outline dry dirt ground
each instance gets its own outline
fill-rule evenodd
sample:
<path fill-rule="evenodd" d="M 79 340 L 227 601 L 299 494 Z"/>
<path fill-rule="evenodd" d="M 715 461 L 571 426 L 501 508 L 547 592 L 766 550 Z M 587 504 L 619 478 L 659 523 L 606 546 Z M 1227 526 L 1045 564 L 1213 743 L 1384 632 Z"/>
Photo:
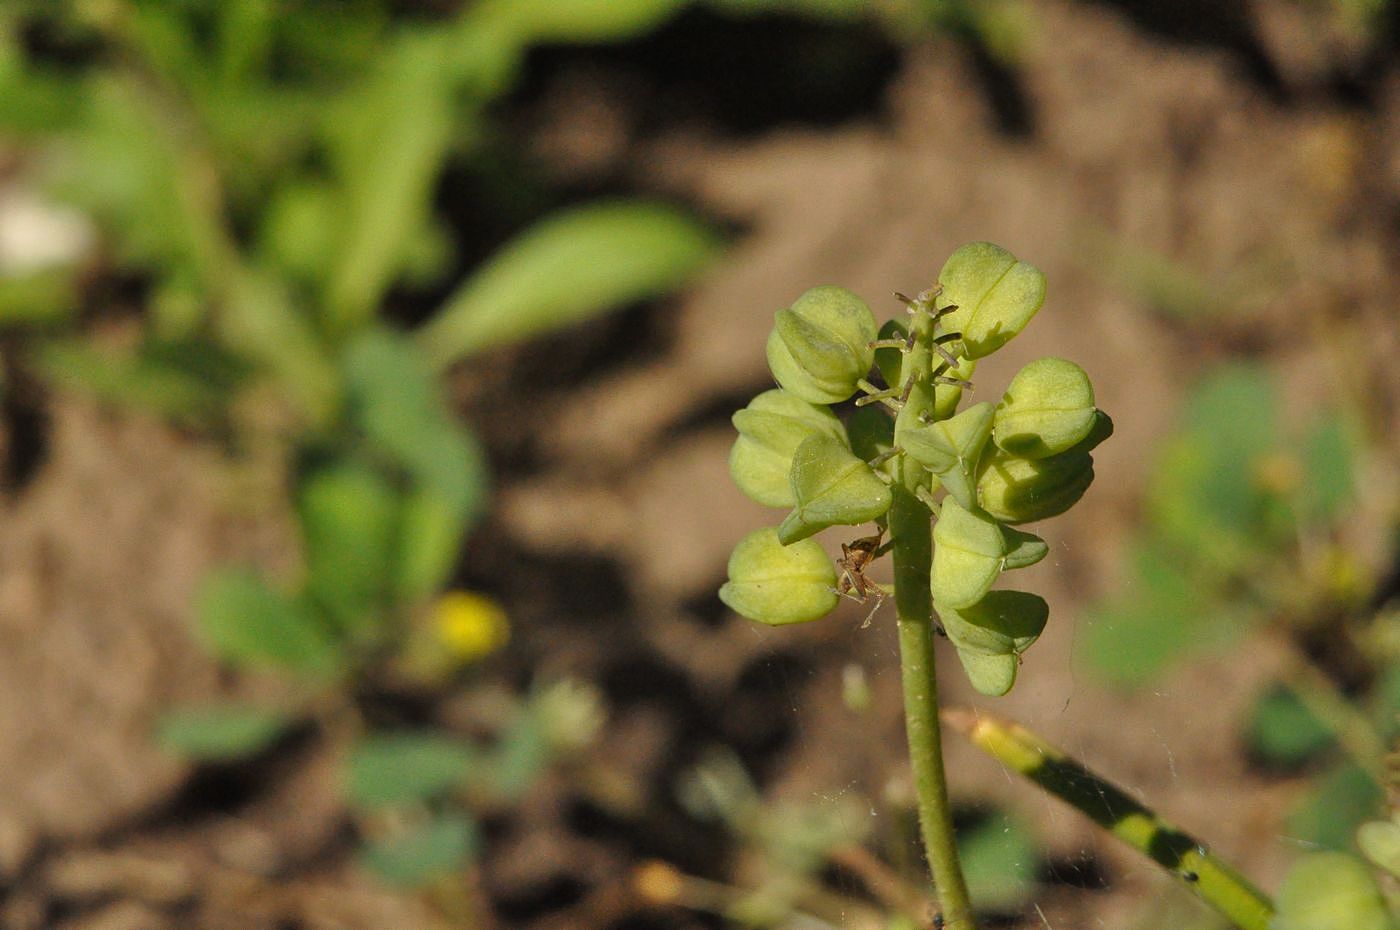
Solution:
<path fill-rule="evenodd" d="M 1205 35 L 1151 21 L 1151 4 L 1033 3 L 1035 24 L 1017 66 L 1006 70 L 949 41 L 904 50 L 867 111 L 829 126 L 802 121 L 739 131 L 703 118 L 667 124 L 637 110 L 605 54 L 563 59 L 519 121 L 540 164 L 571 184 L 623 173 L 631 184 L 683 200 L 736 231 L 729 255 L 686 295 L 489 359 L 454 382 L 465 416 L 482 430 L 501 479 L 492 516 L 465 552 L 460 582 L 494 592 L 511 611 L 516 637 L 494 668 L 508 681 L 568 673 L 600 684 L 611 719 L 595 753 L 642 792 L 627 818 L 593 811 L 568 779 L 547 780 L 493 829 L 477 884 L 499 928 L 687 928 L 719 925 L 687 911 L 646 908 L 630 888 L 632 869 L 654 856 L 708 878 L 743 883 L 744 868 L 723 832 L 690 819 L 675 802 L 676 778 L 710 744 L 729 745 L 772 799 L 886 798 L 906 784 L 893 631 L 887 613 L 862 629 L 860 607 L 802 629 L 764 630 L 726 613 L 714 596 L 735 538 L 775 517 L 743 499 L 727 479 L 728 415 L 768 383 L 761 347 L 774 310 L 814 283 L 843 283 L 891 313 L 887 292 L 927 286 L 946 253 L 970 238 L 999 241 L 1047 272 L 1051 297 L 1030 331 L 977 373 L 978 384 L 999 385 L 1031 356 L 1059 354 L 1084 363 L 1119 431 L 1097 457 L 1098 481 L 1077 510 L 1047 528 L 1053 554 L 1025 580 L 1050 600 L 1053 620 L 1011 696 L 993 701 L 972 694 L 953 660 L 940 667 L 947 699 L 1017 717 L 1138 794 L 1271 888 L 1293 855 L 1280 821 L 1303 782 L 1252 770 L 1239 747 L 1238 720 L 1281 656 L 1265 634 L 1230 658 L 1203 658 L 1137 695 L 1108 693 L 1075 671 L 1076 623 L 1082 604 L 1123 582 L 1122 545 L 1132 530 L 1154 439 L 1170 427 L 1181 390 L 1216 360 L 1264 358 L 1304 403 L 1364 397 L 1376 427 L 1394 427 L 1399 403 L 1396 226 L 1400 196 L 1400 82 L 1300 3 L 1257 3 Z M 227 678 L 187 635 L 188 600 L 204 570 L 231 557 L 277 566 L 292 557 L 283 518 L 239 504 L 247 471 L 198 438 L 68 397 L 43 397 L 43 461 L 0 499 L 0 926 L 7 928 L 426 928 L 449 925 L 413 900 L 385 892 L 354 869 L 349 821 L 335 800 L 338 744 L 311 736 L 236 771 L 197 772 L 151 747 L 150 721 L 171 702 L 276 686 Z M 960 801 L 1002 805 L 1035 827 L 1058 871 L 1014 927 L 1130 927 L 1147 899 L 1176 895 L 1169 880 L 952 738 L 948 766 Z M 1224 311 L 1193 319 L 1156 311 L 1132 286 L 1131 256 L 1154 253 L 1179 264 Z M 859 715 L 840 702 L 842 670 L 856 664 L 874 688 L 871 708 Z"/>

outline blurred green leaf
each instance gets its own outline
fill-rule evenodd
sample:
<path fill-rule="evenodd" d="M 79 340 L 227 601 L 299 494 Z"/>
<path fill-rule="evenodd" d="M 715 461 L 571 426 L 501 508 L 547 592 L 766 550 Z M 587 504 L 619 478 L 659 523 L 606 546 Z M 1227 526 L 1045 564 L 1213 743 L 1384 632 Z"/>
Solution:
<path fill-rule="evenodd" d="M 1393 930 L 1396 924 L 1368 867 L 1356 857 L 1336 852 L 1310 853 L 1300 859 L 1287 874 L 1276 898 L 1277 915 L 1269 922 L 1270 930 Z"/>
<path fill-rule="evenodd" d="M 1290 765 L 1299 764 L 1333 744 L 1333 733 L 1307 709 L 1291 690 L 1281 685 L 1277 685 L 1256 699 L 1248 729 L 1248 739 L 1253 749 L 1270 761 Z"/>
<path fill-rule="evenodd" d="M 979 911 L 1016 912 L 1027 902 L 1036 885 L 1036 876 L 1040 866 L 1039 848 L 1033 834 L 1020 823 L 1005 813 L 997 811 L 981 820 L 971 830 L 958 834 L 958 847 L 970 896 L 974 905 Z"/>
<path fill-rule="evenodd" d="M 477 754 L 464 741 L 432 733 L 401 732 L 369 736 L 360 742 L 351 756 L 347 776 L 348 798 L 352 804 L 370 809 L 429 800 L 447 793 L 462 782 L 471 772 Z"/>
<path fill-rule="evenodd" d="M 338 378 L 326 351 L 306 317 L 293 304 L 281 280 L 255 272 L 235 274 L 217 320 L 219 337 L 230 349 L 266 367 L 301 413 L 317 426 L 329 424 L 340 401 Z"/>
<path fill-rule="evenodd" d="M 309 595 L 344 629 L 361 634 L 371 633 L 384 622 L 399 526 L 399 496 L 394 487 L 373 469 L 359 464 L 341 462 L 318 468 L 302 478 L 296 492 L 296 507 L 302 529 Z"/>
<path fill-rule="evenodd" d="M 285 731 L 292 721 L 285 713 L 273 709 L 237 704 L 203 707 L 186 707 L 168 713 L 158 722 L 158 737 L 162 745 L 176 753 L 198 761 L 227 761 L 248 757 L 267 747 Z"/>
<path fill-rule="evenodd" d="M 488 481 L 484 457 L 476 441 L 452 416 L 422 352 L 411 340 L 387 330 L 370 329 L 349 345 L 343 363 L 349 396 L 350 416 L 379 451 L 408 473 L 413 481 L 403 508 L 393 587 L 399 597 L 412 600 L 427 596 L 444 583 L 456 559 L 463 535 L 482 510 Z"/>
<path fill-rule="evenodd" d="M 208 577 L 202 586 L 196 606 L 197 625 L 204 642 L 217 657 L 241 665 L 274 664 L 302 674 L 319 675 L 333 671 L 340 659 L 339 648 L 318 617 L 308 609 L 269 587 L 257 574 L 244 569 L 226 568 Z"/>
<path fill-rule="evenodd" d="M 490 781 L 494 794 L 506 801 L 520 800 L 548 766 L 553 756 L 553 751 L 544 722 L 536 711 L 527 705 L 517 716 L 502 736 L 491 757 Z"/>
<path fill-rule="evenodd" d="M 428 217 L 432 187 L 444 161 L 454 129 L 453 84 L 443 33 L 426 31 L 402 34 L 384 56 L 363 92 L 348 100 L 337 114 L 336 163 L 348 196 L 341 242 L 326 296 L 326 324 L 332 333 L 345 336 L 368 321 L 382 295 L 403 267 L 406 245 Z"/>
<path fill-rule="evenodd" d="M 1336 519 L 1353 496 L 1356 464 L 1357 443 L 1346 419 L 1337 413 L 1316 420 L 1302 439 L 1301 450 L 1305 475 L 1300 494 L 1300 516 L 1308 524 L 1321 524 Z"/>
<path fill-rule="evenodd" d="M 74 314 L 79 303 L 72 271 L 66 268 L 51 268 L 19 276 L 11 277 L 0 275 L 0 328 L 18 325 L 38 325 L 64 322 Z"/>
<path fill-rule="evenodd" d="M 199 343 L 147 343 L 132 353 L 105 352 L 92 343 L 73 341 L 51 341 L 40 346 L 34 359 L 39 369 L 52 381 L 86 391 L 105 403 L 152 411 L 185 423 L 206 425 L 221 414 L 232 397 L 232 391 L 242 375 L 239 365 L 211 345 Z"/>
<path fill-rule="evenodd" d="M 681 285 L 717 252 L 716 237 L 692 219 L 672 209 L 654 204 L 619 202 L 580 207 L 551 216 L 512 241 L 465 283 L 420 334 L 422 347 L 436 366 L 444 366 L 481 350 L 556 329 L 613 308 L 662 293 Z"/>
<path fill-rule="evenodd" d="M 343 363 L 352 419 L 380 451 L 409 472 L 417 483 L 440 494 L 446 503 L 458 509 L 465 519 L 474 516 L 480 506 L 487 482 L 484 459 L 474 439 L 460 427 L 448 408 L 425 355 L 412 340 L 388 330 L 376 328 L 366 331 L 347 348 Z"/>
<path fill-rule="evenodd" d="M 361 854 L 361 860 L 365 867 L 389 884 L 404 887 L 419 887 L 435 877 L 462 869 L 475 854 L 480 845 L 479 830 L 474 822 L 458 813 L 445 814 L 398 837 L 366 843 Z"/>
<path fill-rule="evenodd" d="M 1086 616 L 1077 656 L 1086 671 L 1101 681 L 1123 687 L 1136 687 L 1159 673 L 1179 655 L 1196 645 L 1206 606 L 1197 583 L 1182 571 L 1179 562 L 1147 547 L 1134 555 L 1133 566 L 1138 580 L 1116 599 L 1091 610 Z"/>
<path fill-rule="evenodd" d="M 1351 848 L 1355 832 L 1359 825 L 1378 810 L 1383 798 L 1383 792 L 1364 770 L 1349 762 L 1339 766 L 1322 779 L 1300 806 L 1290 814 L 1287 820 L 1287 833 L 1293 839 L 1327 849 L 1342 850 Z"/>

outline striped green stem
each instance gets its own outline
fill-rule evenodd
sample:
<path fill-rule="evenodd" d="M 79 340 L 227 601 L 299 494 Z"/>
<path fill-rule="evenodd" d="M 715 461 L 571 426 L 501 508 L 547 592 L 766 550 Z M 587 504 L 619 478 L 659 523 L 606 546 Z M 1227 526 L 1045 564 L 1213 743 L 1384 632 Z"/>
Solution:
<path fill-rule="evenodd" d="M 1269 898 L 1195 839 L 1171 825 L 1109 781 L 1092 772 L 1021 725 L 983 712 L 957 708 L 941 712 L 946 725 L 968 737 L 976 746 L 1082 812 L 1092 820 L 1181 879 L 1201 899 L 1243 930 L 1267 930 L 1274 908 Z"/>

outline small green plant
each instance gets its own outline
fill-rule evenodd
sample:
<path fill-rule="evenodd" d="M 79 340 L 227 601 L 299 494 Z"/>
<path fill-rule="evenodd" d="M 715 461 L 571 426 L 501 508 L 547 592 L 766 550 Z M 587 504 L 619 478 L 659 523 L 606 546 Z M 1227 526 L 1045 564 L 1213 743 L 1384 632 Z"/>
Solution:
<path fill-rule="evenodd" d="M 727 605 L 750 619 L 772 624 L 812 621 L 830 613 L 842 595 L 863 599 L 884 594 L 862 575 L 868 560 L 892 551 L 908 732 L 923 838 L 947 926 L 966 930 L 975 924 L 956 846 L 942 767 L 933 658 L 934 612 L 977 691 L 1003 695 L 1013 686 L 1023 653 L 1036 641 L 1048 617 L 1048 604 L 1035 594 L 991 588 L 1004 572 L 1034 564 L 1047 554 L 1047 543 L 1015 526 L 1056 516 L 1077 502 L 1093 478 L 1091 450 L 1111 433 L 1111 420 L 1095 406 L 1090 380 L 1079 366 L 1059 358 L 1043 358 L 1022 368 L 996 406 L 987 401 L 956 410 L 976 364 L 1018 334 L 1042 307 L 1046 282 L 1040 271 L 989 242 L 960 247 L 946 262 L 934 287 L 905 302 L 910 317 L 879 325 L 863 300 L 840 287 L 816 287 L 776 314 L 766 353 L 779 390 L 763 393 L 733 419 L 740 435 L 729 461 L 736 485 L 761 504 L 792 508 L 778 527 L 754 531 L 736 546 L 720 596 Z M 873 522 L 890 540 L 846 547 L 842 577 L 812 536 L 827 527 Z M 844 425 L 828 408 L 856 396 L 855 412 Z M 867 380 L 876 367 L 885 385 Z"/>
<path fill-rule="evenodd" d="M 766 353 L 779 389 L 763 393 L 733 418 L 739 435 L 729 460 L 735 483 L 758 503 L 791 509 L 778 526 L 752 532 L 734 549 L 720 599 L 745 617 L 775 625 L 812 621 L 828 614 L 843 596 L 879 603 L 886 592 L 863 574 L 871 561 L 892 551 L 907 730 L 923 839 L 945 927 L 972 930 L 976 921 L 953 830 L 942 764 L 933 647 L 934 630 L 947 635 L 976 691 L 998 697 L 1013 687 L 1022 656 L 1044 629 L 1049 607 L 1037 594 L 992 588 L 1004 572 L 1033 564 L 1046 555 L 1047 543 L 1017 526 L 1061 514 L 1079 500 L 1093 478 L 1091 451 L 1113 431 L 1082 368 L 1062 359 L 1042 358 L 1021 368 L 999 401 L 957 409 L 977 362 L 1022 331 L 1044 302 L 1045 280 L 1039 271 L 994 244 L 972 243 L 951 255 L 933 287 L 905 303 L 912 317 L 878 326 L 865 302 L 839 287 L 816 287 L 776 314 Z M 1277 906 L 1203 846 L 1163 821 L 1128 795 L 1018 725 L 952 712 L 947 721 L 1004 764 L 1068 802 L 1169 870 L 1228 919 L 1247 930 L 1390 926 L 1383 896 L 1363 862 L 1353 857 L 1305 856 L 1286 880 Z M 1205 567 L 1248 565 L 1250 544 L 1275 529 L 1281 516 L 1241 470 L 1226 471 L 1218 459 L 1263 448 L 1275 440 L 1269 420 L 1241 415 L 1255 386 L 1247 381 L 1225 388 L 1227 416 L 1208 403 L 1191 420 L 1210 440 L 1202 454 L 1178 457 L 1166 479 L 1176 492 L 1197 482 L 1213 490 L 1193 510 L 1189 494 L 1167 493 L 1175 518 L 1166 522 Z M 1326 420 L 1305 445 L 1325 475 L 1300 497 L 1301 513 L 1330 514 L 1346 496 L 1348 478 L 1331 459 L 1342 439 Z M 835 565 L 811 536 L 828 527 L 874 521 L 878 532 L 847 544 Z M 1366 851 L 1382 866 L 1394 865 L 1395 825 L 1378 820 L 1365 826 Z M 1175 584 L 1182 604 L 1161 598 L 1178 615 L 1210 593 Z M 1117 662 L 1150 645 L 1130 637 L 1114 645 Z M 1242 509 L 1258 517 L 1258 526 L 1235 526 L 1229 517 Z M 844 422 L 829 408 L 855 396 L 854 411 Z M 878 368 L 883 386 L 866 380 Z"/>
<path fill-rule="evenodd" d="M 232 667 L 279 677 L 281 700 L 176 709 L 158 728 L 165 744 L 193 759 L 222 762 L 250 757 L 299 727 L 347 736 L 345 796 L 359 815 L 366 864 L 394 884 L 421 885 L 462 870 L 477 848 L 472 812 L 517 798 L 542 770 L 597 730 L 602 708 L 592 690 L 565 681 L 505 700 L 472 686 L 472 664 L 503 643 L 507 627 L 501 608 L 479 595 L 448 591 L 464 540 L 486 510 L 490 483 L 479 443 L 447 403 L 442 376 L 450 367 L 497 348 L 675 288 L 717 254 L 714 234 L 681 210 L 637 199 L 572 205 L 536 219 L 540 205 L 501 209 L 500 225 L 524 227 L 474 268 L 455 270 L 453 230 L 435 192 L 446 176 L 484 172 L 493 157 L 489 105 L 511 88 L 532 45 L 608 41 L 643 34 L 682 8 L 681 0 L 636 0 L 615 3 L 494 0 L 411 17 L 375 0 L 281 4 L 268 1 L 26 2 L 0 8 L 0 131 L 26 141 L 35 154 L 27 183 L 80 210 L 108 245 L 105 266 L 51 266 L 0 279 L 0 326 L 24 323 L 23 364 L 51 384 L 83 390 L 106 402 L 146 409 L 225 441 L 237 452 L 271 450 L 282 486 L 263 489 L 295 515 L 302 564 L 278 578 L 243 566 L 221 568 L 204 582 L 195 606 L 197 634 L 214 656 Z M 485 712 L 476 740 L 431 719 L 410 730 L 373 706 L 386 693 L 437 694 L 448 688 L 469 689 Z M 122 308 L 126 338 L 106 346 L 79 317 L 85 282 L 100 276 L 129 278 L 138 309 Z M 430 312 L 395 312 L 416 299 Z"/>

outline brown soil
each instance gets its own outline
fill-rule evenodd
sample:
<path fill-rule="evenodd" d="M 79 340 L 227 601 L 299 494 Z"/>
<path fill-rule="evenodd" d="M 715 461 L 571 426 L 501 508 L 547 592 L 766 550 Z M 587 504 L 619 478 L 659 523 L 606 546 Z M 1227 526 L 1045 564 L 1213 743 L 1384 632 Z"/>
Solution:
<path fill-rule="evenodd" d="M 763 630 L 723 611 L 714 595 L 735 538 L 774 518 L 733 489 L 727 475 L 728 414 L 769 383 L 761 350 L 773 310 L 816 282 L 841 282 L 890 311 L 882 294 L 925 287 L 948 251 L 970 238 L 999 241 L 1047 272 L 1051 298 L 1031 332 L 977 372 L 979 384 L 999 385 L 1031 356 L 1058 354 L 1083 362 L 1119 432 L 1097 457 L 1098 481 L 1077 510 L 1047 528 L 1054 554 L 1024 579 L 1052 602 L 1052 623 L 1007 699 L 977 698 L 952 660 L 939 667 L 948 700 L 1015 716 L 1132 790 L 1271 888 L 1294 855 L 1280 821 L 1303 782 L 1251 770 L 1240 749 L 1237 722 L 1282 658 L 1266 633 L 1228 657 L 1205 657 L 1137 695 L 1112 694 L 1077 675 L 1073 661 L 1080 606 L 1118 585 L 1154 440 L 1170 427 L 1181 390 L 1212 362 L 1241 355 L 1265 359 L 1307 404 L 1360 396 L 1396 459 L 1400 291 L 1394 231 L 1400 170 L 1400 83 L 1301 3 L 1241 4 L 1238 22 L 1202 36 L 1155 22 L 1136 5 L 1042 2 L 1021 61 L 1006 71 L 948 41 L 909 49 L 874 111 L 821 128 L 808 123 L 740 132 L 700 116 L 683 126 L 646 127 L 603 56 L 556 70 L 569 104 L 526 109 L 539 160 L 570 184 L 618 172 L 740 228 L 728 257 L 685 296 L 492 358 L 456 383 L 465 416 L 481 429 L 501 478 L 493 513 L 464 556 L 460 582 L 495 593 L 510 609 L 516 638 L 493 668 L 509 681 L 566 673 L 597 681 L 609 700 L 610 722 L 593 756 L 638 793 L 626 816 L 597 812 L 569 778 L 548 779 L 492 828 L 478 888 L 500 928 L 717 926 L 685 911 L 644 908 L 629 884 L 635 866 L 657 856 L 704 877 L 742 883 L 744 865 L 724 832 L 691 819 L 676 803 L 676 778 L 708 745 L 730 746 L 771 799 L 889 798 L 907 790 L 893 633 L 887 613 L 862 629 L 860 607 L 800 629 Z M 197 772 L 152 748 L 151 720 L 174 702 L 277 688 L 275 682 L 229 680 L 188 637 L 188 601 L 204 570 L 229 558 L 287 565 L 291 537 L 281 515 L 238 506 L 247 473 L 199 438 L 63 396 L 44 400 L 43 462 L 4 498 L 0 559 L 0 926 L 8 928 L 423 928 L 452 925 L 413 899 L 385 892 L 354 868 L 350 822 L 334 798 L 341 744 L 308 736 L 247 768 Z M 954 739 L 948 761 L 960 802 L 1001 804 L 1035 826 L 1065 880 L 1046 884 L 1016 927 L 1128 927 L 1150 899 L 1179 894 L 1169 879 Z M 1188 270 L 1216 311 L 1199 320 L 1157 312 L 1124 281 L 1130 252 L 1159 254 Z M 840 702 L 843 668 L 863 668 L 875 698 L 862 716 Z"/>

